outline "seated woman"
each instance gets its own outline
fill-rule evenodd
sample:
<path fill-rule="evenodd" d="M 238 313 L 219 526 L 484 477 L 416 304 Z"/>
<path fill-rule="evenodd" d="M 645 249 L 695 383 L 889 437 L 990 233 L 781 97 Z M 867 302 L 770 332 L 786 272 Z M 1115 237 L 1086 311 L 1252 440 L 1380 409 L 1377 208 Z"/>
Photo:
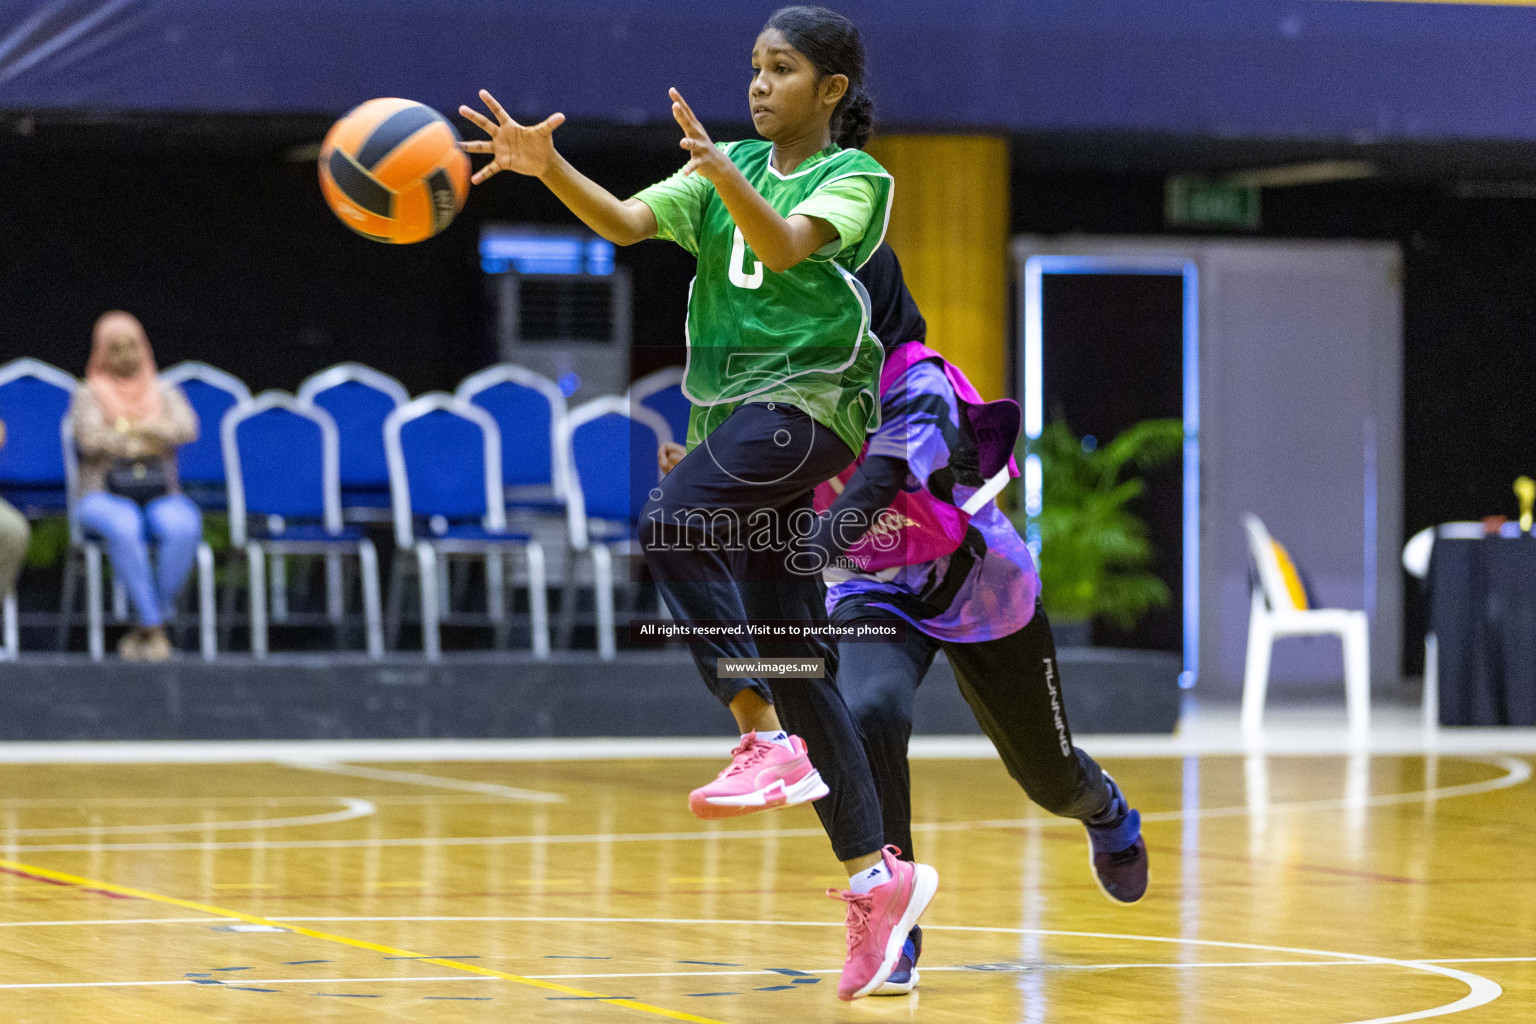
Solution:
<path fill-rule="evenodd" d="M 70 412 L 80 463 L 77 517 L 83 529 L 105 541 L 114 574 L 126 586 L 138 625 L 121 639 L 117 649 L 125 660 L 161 661 L 172 652 L 163 626 L 194 564 L 202 532 L 200 513 L 192 501 L 179 492 L 175 447 L 197 439 L 197 417 L 179 388 L 159 382 L 152 350 L 139 320 L 124 311 L 111 311 L 96 321 L 85 386 L 77 390 Z M 158 566 L 151 568 L 150 543 L 155 543 Z"/>

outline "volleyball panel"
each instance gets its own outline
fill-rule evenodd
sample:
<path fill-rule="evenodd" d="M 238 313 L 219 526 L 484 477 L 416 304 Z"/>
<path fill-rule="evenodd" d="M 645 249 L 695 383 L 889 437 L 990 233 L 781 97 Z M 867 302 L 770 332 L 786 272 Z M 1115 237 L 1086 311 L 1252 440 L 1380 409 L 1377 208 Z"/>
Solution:
<path fill-rule="evenodd" d="M 437 231 L 443 230 L 463 207 L 468 189 L 458 183 L 447 167 L 440 167 L 428 176 L 425 182 L 433 205 Z M 461 177 L 467 179 L 467 166 L 468 162 L 467 157 L 461 162 L 465 165 Z"/>
<path fill-rule="evenodd" d="M 342 222 L 359 233 L 376 240 L 388 239 L 393 233 L 393 214 L 394 196 L 375 182 L 340 150 L 333 150 L 329 159 L 322 159 L 320 178 L 322 192 L 328 204 Z"/>
<path fill-rule="evenodd" d="M 446 121 L 435 119 L 398 144 L 383 157 L 371 165 L 360 154 L 358 162 L 369 169 L 373 177 L 386 187 L 397 190 L 425 177 L 438 167 L 450 161 L 455 155 L 462 156 L 457 134 Z M 365 148 L 369 148 L 380 133 L 376 133 Z"/>
<path fill-rule="evenodd" d="M 380 125 L 402 109 L 419 105 L 409 100 L 394 98 L 382 98 L 368 101 L 354 108 L 341 117 L 330 129 L 322 144 L 323 148 L 334 146 L 355 155 Z"/>
<path fill-rule="evenodd" d="M 380 120 L 367 137 L 355 154 L 360 165 L 376 173 L 379 165 L 393 152 L 410 138 L 430 125 L 446 122 L 434 110 L 419 104 L 412 104 L 407 107 L 397 110 Z"/>
<path fill-rule="evenodd" d="M 406 244 L 422 241 L 436 233 L 437 228 L 431 196 L 425 182 L 418 180 L 398 192 L 395 197 L 395 213 L 391 240 L 397 243 Z"/>
<path fill-rule="evenodd" d="M 462 208 L 470 190 L 471 164 L 469 157 L 462 149 L 456 148 L 455 158 L 445 163 L 442 169 L 448 177 L 456 199 L 456 212 Z"/>

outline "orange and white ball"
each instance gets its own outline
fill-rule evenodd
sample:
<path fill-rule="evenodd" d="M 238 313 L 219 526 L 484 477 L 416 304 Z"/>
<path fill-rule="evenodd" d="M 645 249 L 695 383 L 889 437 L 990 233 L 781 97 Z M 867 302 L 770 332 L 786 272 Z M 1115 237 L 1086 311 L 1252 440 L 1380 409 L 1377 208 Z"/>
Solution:
<path fill-rule="evenodd" d="M 376 241 L 405 244 L 426 240 L 446 228 L 463 206 L 469 190 L 470 162 L 460 145 L 460 136 L 452 124 L 438 112 L 418 102 L 396 98 L 381 98 L 364 102 L 337 121 L 324 138 L 319 156 L 319 176 L 324 198 L 341 221 L 359 234 Z"/>

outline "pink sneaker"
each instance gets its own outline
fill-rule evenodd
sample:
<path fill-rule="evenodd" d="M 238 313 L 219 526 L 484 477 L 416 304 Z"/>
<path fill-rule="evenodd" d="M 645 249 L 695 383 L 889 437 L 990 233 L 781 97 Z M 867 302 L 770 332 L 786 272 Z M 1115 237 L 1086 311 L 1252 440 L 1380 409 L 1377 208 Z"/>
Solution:
<path fill-rule="evenodd" d="M 732 752 L 732 761 L 712 782 L 691 792 L 689 798 L 689 808 L 698 818 L 711 819 L 739 816 L 766 809 L 794 805 L 819 799 L 830 792 L 809 760 L 804 741 L 797 736 L 787 736 L 793 751 L 749 733 Z"/>
<path fill-rule="evenodd" d="M 931 866 L 900 861 L 893 855 L 901 852 L 891 845 L 881 851 L 892 880 L 862 895 L 847 891 L 828 890 L 828 896 L 847 902 L 847 956 L 838 987 L 838 998 L 847 1001 L 869 995 L 882 986 L 898 963 L 908 936 L 934 895 L 938 881 L 937 871 Z"/>

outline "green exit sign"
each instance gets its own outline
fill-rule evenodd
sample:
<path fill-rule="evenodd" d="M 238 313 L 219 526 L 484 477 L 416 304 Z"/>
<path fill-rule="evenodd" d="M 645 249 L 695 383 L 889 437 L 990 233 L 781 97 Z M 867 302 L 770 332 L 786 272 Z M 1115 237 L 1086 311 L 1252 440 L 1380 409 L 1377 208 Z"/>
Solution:
<path fill-rule="evenodd" d="M 1165 222 L 1171 226 L 1196 226 L 1256 229 L 1260 221 L 1260 189 L 1256 186 L 1213 180 L 1190 176 L 1176 176 L 1168 179 L 1165 194 Z"/>

